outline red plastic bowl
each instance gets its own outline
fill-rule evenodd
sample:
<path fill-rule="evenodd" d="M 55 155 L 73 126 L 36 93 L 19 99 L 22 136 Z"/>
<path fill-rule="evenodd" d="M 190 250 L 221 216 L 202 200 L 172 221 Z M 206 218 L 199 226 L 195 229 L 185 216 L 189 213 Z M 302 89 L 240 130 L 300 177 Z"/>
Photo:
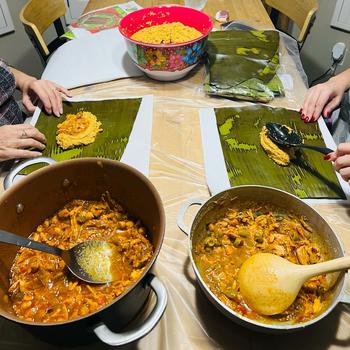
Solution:
<path fill-rule="evenodd" d="M 177 46 L 185 44 L 185 43 L 173 44 L 148 44 L 131 39 L 131 36 L 138 31 L 145 28 L 166 23 L 180 22 L 185 25 L 195 28 L 202 33 L 201 37 L 188 42 L 187 43 L 197 41 L 207 36 L 213 28 L 213 23 L 210 17 L 206 14 L 195 9 L 181 6 L 160 6 L 158 7 L 149 7 L 135 11 L 122 18 L 119 25 L 119 29 L 122 35 L 129 40 L 143 45 L 154 46 Z"/>
<path fill-rule="evenodd" d="M 208 35 L 213 27 L 213 23 L 210 17 L 206 14 L 200 11 L 187 7 L 170 5 L 172 6 L 167 6 L 151 7 L 135 11 L 127 15 L 120 21 L 119 30 L 126 40 L 128 53 L 136 65 L 148 75 L 154 79 L 163 80 L 175 80 L 181 78 L 195 66 L 199 61 L 206 49 L 206 43 Z M 178 22 L 194 28 L 201 32 L 202 36 L 194 40 L 186 42 L 174 44 L 153 44 L 145 43 L 131 39 L 131 36 L 136 32 L 144 28 L 156 25 Z"/>

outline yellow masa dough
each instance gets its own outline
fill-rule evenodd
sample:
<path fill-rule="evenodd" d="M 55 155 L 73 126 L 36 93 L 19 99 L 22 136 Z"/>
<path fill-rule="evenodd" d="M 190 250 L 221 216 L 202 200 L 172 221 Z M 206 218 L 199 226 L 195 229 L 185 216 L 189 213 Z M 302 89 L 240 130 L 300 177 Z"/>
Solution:
<path fill-rule="evenodd" d="M 56 139 L 57 143 L 61 148 L 66 149 L 72 148 L 76 146 L 82 145 L 86 145 L 90 144 L 94 142 L 97 134 L 103 130 L 101 127 L 101 122 L 98 121 L 95 115 L 90 112 L 85 111 L 81 111 L 75 114 L 69 114 L 66 116 L 66 120 L 59 124 L 58 123 L 57 130 Z"/>
<path fill-rule="evenodd" d="M 156 25 L 144 28 L 138 31 L 131 36 L 131 39 L 142 42 L 146 43 L 155 44 L 172 44 L 181 43 L 193 40 L 199 38 L 203 34 L 193 27 L 187 26 L 179 22 L 174 22 L 172 23 L 167 23 L 159 25 Z"/>
<path fill-rule="evenodd" d="M 283 166 L 287 166 L 290 162 L 290 155 L 275 144 L 269 137 L 267 128 L 264 126 L 261 131 L 260 134 L 260 141 L 261 145 L 267 154 L 273 161 L 279 165 Z"/>

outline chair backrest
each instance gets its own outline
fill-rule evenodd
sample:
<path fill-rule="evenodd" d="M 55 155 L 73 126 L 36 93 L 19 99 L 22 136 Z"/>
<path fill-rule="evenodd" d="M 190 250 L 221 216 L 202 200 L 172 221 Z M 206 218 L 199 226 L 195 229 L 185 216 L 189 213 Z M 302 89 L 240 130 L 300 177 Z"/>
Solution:
<path fill-rule="evenodd" d="M 54 24 L 58 36 L 64 34 L 64 31 L 60 17 L 64 16 L 66 9 L 64 0 L 29 0 L 22 9 L 20 13 L 20 19 L 24 26 L 26 32 L 35 47 L 38 51 L 43 61 L 46 62 L 46 60 L 52 51 L 52 48 L 50 51 L 50 45 L 46 44 L 42 35 L 46 31 L 50 25 Z M 57 43 L 51 43 L 53 48 L 58 47 Z"/>
<path fill-rule="evenodd" d="M 297 40 L 300 44 L 304 42 L 316 13 L 319 7 L 317 0 L 265 0 L 266 5 L 277 10 L 285 15 L 293 21 L 297 26 L 300 31 L 299 35 Z"/>

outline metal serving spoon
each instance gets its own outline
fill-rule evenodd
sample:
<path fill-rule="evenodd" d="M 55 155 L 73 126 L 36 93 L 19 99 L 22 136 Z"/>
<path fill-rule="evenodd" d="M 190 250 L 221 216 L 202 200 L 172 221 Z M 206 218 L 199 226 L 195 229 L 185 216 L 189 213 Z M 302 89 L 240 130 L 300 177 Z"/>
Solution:
<path fill-rule="evenodd" d="M 250 308 L 262 315 L 273 315 L 278 314 L 286 310 L 295 300 L 303 284 L 312 277 L 325 273 L 337 271 L 350 268 L 350 256 L 335 259 L 320 263 L 309 265 L 300 265 L 292 263 L 285 259 L 273 254 L 267 253 L 258 253 L 247 259 L 241 266 L 238 276 L 240 291 L 244 300 Z"/>
<path fill-rule="evenodd" d="M 288 146 L 304 148 L 314 150 L 326 155 L 334 151 L 325 147 L 321 147 L 304 144 L 301 135 L 294 130 L 290 129 L 284 125 L 277 123 L 269 122 L 265 125 L 268 131 L 268 136 L 274 141 L 279 144 L 284 146 Z"/>
<path fill-rule="evenodd" d="M 111 273 L 109 273 L 109 268 L 106 272 L 106 259 L 109 259 L 111 255 L 111 248 L 112 244 L 104 241 L 100 241 L 92 240 L 83 242 L 68 250 L 63 250 L 59 248 L 35 241 L 29 239 L 0 229 L 0 242 L 11 244 L 32 249 L 59 256 L 63 259 L 71 273 L 83 281 L 90 283 L 106 283 L 111 282 L 112 278 Z M 88 266 L 89 271 L 88 271 L 81 265 Z M 102 268 L 98 268 L 102 265 Z"/>

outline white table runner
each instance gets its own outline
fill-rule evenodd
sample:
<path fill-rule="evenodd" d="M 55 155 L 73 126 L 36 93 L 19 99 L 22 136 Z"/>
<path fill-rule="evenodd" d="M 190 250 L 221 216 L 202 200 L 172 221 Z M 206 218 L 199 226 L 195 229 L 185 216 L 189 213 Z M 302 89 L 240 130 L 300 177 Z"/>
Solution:
<path fill-rule="evenodd" d="M 143 74 L 134 64 L 127 53 L 125 40 L 119 32 L 118 28 L 114 28 L 67 42 L 57 49 L 50 58 L 41 78 L 53 81 L 69 89 L 81 86 L 109 81 L 120 78 L 142 76 Z"/>

